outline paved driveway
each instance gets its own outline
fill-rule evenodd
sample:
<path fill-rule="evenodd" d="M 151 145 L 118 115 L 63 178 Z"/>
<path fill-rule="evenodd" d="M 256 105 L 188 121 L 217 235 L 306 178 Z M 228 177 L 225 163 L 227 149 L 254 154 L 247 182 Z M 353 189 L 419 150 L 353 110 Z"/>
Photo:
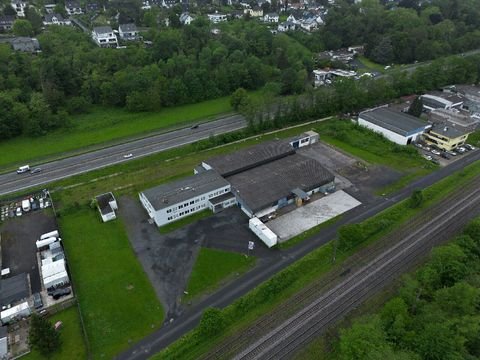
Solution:
<path fill-rule="evenodd" d="M 242 253 L 247 253 L 247 246 L 249 241 L 255 242 L 255 249 L 249 254 L 261 258 L 276 256 L 277 252 L 269 250 L 248 228 L 248 218 L 239 208 L 235 207 L 203 219 L 165 235 L 161 234 L 155 224 L 148 223 L 148 215 L 136 198 L 122 197 L 119 201 L 119 213 L 125 224 L 130 241 L 134 251 L 140 261 L 168 315 L 166 319 L 178 317 L 182 312 L 182 306 L 180 301 L 186 288 L 192 269 L 201 246 Z"/>

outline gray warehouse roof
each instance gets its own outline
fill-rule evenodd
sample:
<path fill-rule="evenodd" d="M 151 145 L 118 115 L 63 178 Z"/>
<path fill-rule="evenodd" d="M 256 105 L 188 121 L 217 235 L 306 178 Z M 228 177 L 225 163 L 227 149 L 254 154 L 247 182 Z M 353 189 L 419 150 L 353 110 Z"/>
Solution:
<path fill-rule="evenodd" d="M 235 174 L 286 156 L 294 153 L 295 152 L 288 142 L 280 140 L 274 140 L 234 152 L 235 153 L 214 157 L 203 162 L 207 164 L 217 171 L 221 176 L 230 176 Z"/>
<path fill-rule="evenodd" d="M 162 209 L 192 198 L 206 193 L 222 187 L 228 186 L 230 184 L 224 179 L 216 172 L 211 170 L 182 179 L 177 181 L 160 185 L 142 192 L 154 208 L 156 210 Z"/>
<path fill-rule="evenodd" d="M 304 191 L 308 191 L 334 181 L 334 175 L 327 170 L 317 161 L 298 154 L 294 154 L 240 173 L 232 176 L 228 178 L 232 186 L 232 192 L 241 198 L 245 204 L 254 212 L 256 212 L 277 203 L 277 201 L 290 195 L 294 189 L 298 188 Z"/>
<path fill-rule="evenodd" d="M 405 113 L 394 111 L 388 108 L 382 107 L 360 113 L 359 118 L 396 133 L 403 136 L 407 136 L 415 132 L 425 129 L 429 125 L 425 122 L 415 117 Z"/>
<path fill-rule="evenodd" d="M 0 279 L 0 306 L 4 306 L 26 298 L 29 296 L 28 282 L 26 273 L 22 273 L 5 279 Z"/>

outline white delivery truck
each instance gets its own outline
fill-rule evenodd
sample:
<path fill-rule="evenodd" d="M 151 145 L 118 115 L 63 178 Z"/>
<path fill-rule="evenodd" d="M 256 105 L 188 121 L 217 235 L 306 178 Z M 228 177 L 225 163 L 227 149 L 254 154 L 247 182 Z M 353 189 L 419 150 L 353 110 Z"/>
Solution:
<path fill-rule="evenodd" d="M 30 171 L 30 169 L 29 165 L 24 165 L 26 166 L 22 166 L 17 169 L 17 174 L 20 174 Z"/>

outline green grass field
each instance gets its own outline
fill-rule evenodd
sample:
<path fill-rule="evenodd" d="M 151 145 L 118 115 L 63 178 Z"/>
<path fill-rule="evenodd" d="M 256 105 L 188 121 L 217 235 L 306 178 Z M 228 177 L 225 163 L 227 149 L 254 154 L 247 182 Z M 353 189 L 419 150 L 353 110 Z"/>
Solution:
<path fill-rule="evenodd" d="M 151 285 L 141 266 L 132 250 L 123 225 L 119 219 L 106 223 L 101 223 L 98 212 L 88 208 L 63 213 L 59 220 L 60 228 L 79 302 L 83 317 L 90 347 L 93 357 L 109 359 L 136 341 L 147 335 L 162 324 L 164 313 Z"/>
<path fill-rule="evenodd" d="M 358 59 L 364 66 L 368 68 L 367 71 L 370 70 L 379 71 L 377 72 L 384 73 L 385 71 L 385 66 L 375 63 L 364 56 L 359 56 Z"/>
<path fill-rule="evenodd" d="M 233 276 L 243 273 L 255 265 L 255 257 L 245 257 L 245 255 L 241 254 L 205 248 L 201 248 L 191 274 L 187 288 L 188 295 L 185 296 L 184 300 L 189 300 L 206 293 L 214 290 L 220 286 L 225 281 Z"/>
<path fill-rule="evenodd" d="M 71 117 L 71 127 L 67 129 L 62 129 L 41 137 L 32 138 L 28 137 L 22 137 L 0 142 L 0 169 L 10 166 L 15 166 L 27 160 L 32 163 L 43 160 L 48 157 L 58 155 L 62 153 L 76 150 L 95 145 L 101 145 L 119 139 L 142 135 L 153 131 L 190 123 L 197 120 L 211 118 L 217 115 L 231 111 L 229 96 L 221 98 L 200 103 L 171 108 L 166 108 L 156 113 L 130 113 L 125 110 L 116 108 L 93 108 L 90 113 Z"/>
<path fill-rule="evenodd" d="M 60 336 L 62 344 L 58 352 L 56 352 L 50 357 L 47 358 L 51 360 L 83 360 L 87 358 L 86 350 L 78 312 L 76 305 L 72 307 L 62 311 L 48 318 L 48 320 L 53 324 L 58 321 L 62 321 L 63 325 L 62 329 L 60 331 Z M 21 359 L 28 360 L 42 360 L 48 359 L 37 351 L 34 350 Z"/>

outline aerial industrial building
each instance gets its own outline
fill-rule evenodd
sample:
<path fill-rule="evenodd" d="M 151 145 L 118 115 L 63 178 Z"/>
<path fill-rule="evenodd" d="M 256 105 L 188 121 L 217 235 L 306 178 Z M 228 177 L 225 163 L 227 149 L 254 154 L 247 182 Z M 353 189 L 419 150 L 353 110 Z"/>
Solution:
<path fill-rule="evenodd" d="M 419 140 L 422 134 L 431 127 L 431 125 L 413 116 L 399 111 L 396 111 L 384 106 L 361 112 L 358 117 L 358 124 L 376 132 L 381 134 L 391 141 L 401 145 L 406 145 Z"/>
<path fill-rule="evenodd" d="M 296 153 L 296 149 L 318 141 L 318 133 L 309 132 L 289 141 L 275 140 L 249 147 L 230 154 L 215 157 L 204 161 L 194 170 L 195 175 L 141 192 L 139 196 L 144 207 L 158 227 L 207 208 L 215 212 L 237 204 L 250 218 L 265 216 L 284 206 L 299 200 L 305 200 L 313 194 L 319 192 L 325 193 L 335 190 L 334 176 L 317 161 Z"/>

